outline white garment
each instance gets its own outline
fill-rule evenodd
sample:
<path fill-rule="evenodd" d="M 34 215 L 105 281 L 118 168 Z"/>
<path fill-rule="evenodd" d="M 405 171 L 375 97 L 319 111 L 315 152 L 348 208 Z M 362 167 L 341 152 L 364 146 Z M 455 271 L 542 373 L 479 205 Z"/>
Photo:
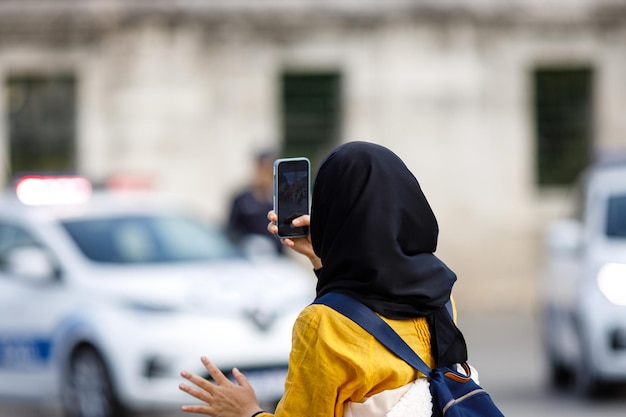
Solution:
<path fill-rule="evenodd" d="M 432 417 L 432 396 L 430 392 L 429 384 L 427 378 L 419 378 L 408 384 L 392 390 L 387 390 L 367 398 L 362 402 L 349 402 L 344 409 L 344 417 Z M 470 368 L 470 376 L 478 385 L 478 372 L 475 368 L 468 364 Z M 465 375 L 464 369 L 457 365 L 457 372 Z"/>
<path fill-rule="evenodd" d="M 432 411 L 432 397 L 429 390 L 429 384 L 426 378 L 418 378 L 417 380 L 396 389 L 384 391 L 368 398 L 362 402 L 349 402 L 344 410 L 344 417 L 431 417 Z"/>

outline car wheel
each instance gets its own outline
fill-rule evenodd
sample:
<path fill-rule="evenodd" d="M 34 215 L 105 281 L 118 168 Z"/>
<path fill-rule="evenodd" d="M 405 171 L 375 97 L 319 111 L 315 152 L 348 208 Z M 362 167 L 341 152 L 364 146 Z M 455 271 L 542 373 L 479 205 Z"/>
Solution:
<path fill-rule="evenodd" d="M 548 362 L 549 382 L 551 387 L 557 389 L 563 389 L 569 386 L 571 387 L 571 384 L 574 380 L 574 376 L 571 370 L 564 365 L 560 363 L 554 358 L 549 354 Z"/>
<path fill-rule="evenodd" d="M 583 396 L 590 398 L 594 398 L 598 396 L 601 392 L 599 383 L 596 379 L 592 373 L 589 365 L 586 360 L 582 360 L 577 368 L 575 378 L 575 387 L 577 392 Z"/>
<path fill-rule="evenodd" d="M 548 382 L 551 388 L 558 389 L 562 389 L 572 385 L 574 377 L 571 367 L 566 366 L 558 352 L 560 351 L 558 347 L 560 341 L 556 339 L 558 334 L 557 330 L 559 327 L 556 314 L 553 309 L 543 308 L 542 320 L 543 326 L 541 335 L 543 347 L 547 364 L 547 372 Z"/>
<path fill-rule="evenodd" d="M 590 354 L 589 349 L 586 345 L 584 338 L 579 334 L 579 346 L 582 348 L 578 358 L 574 375 L 575 387 L 576 392 L 581 395 L 590 398 L 598 398 L 602 393 L 602 385 L 599 380 L 593 367 Z"/>
<path fill-rule="evenodd" d="M 63 379 L 62 396 L 63 404 L 66 414 L 71 417 L 121 417 L 126 414 L 118 401 L 108 372 L 105 364 L 101 357 L 94 348 L 84 347 L 77 350 L 72 357 Z"/>

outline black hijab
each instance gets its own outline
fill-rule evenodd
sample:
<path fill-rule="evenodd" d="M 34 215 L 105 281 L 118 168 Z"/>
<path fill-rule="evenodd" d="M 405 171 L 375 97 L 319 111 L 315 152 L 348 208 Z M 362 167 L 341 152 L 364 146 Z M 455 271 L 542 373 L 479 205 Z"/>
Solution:
<path fill-rule="evenodd" d="M 315 253 L 321 258 L 323 267 L 318 273 L 317 296 L 332 292 L 340 292 L 355 298 L 383 316 L 394 319 L 427 317 L 431 329 L 433 353 L 438 365 L 446 365 L 467 360 L 465 341 L 446 311 L 445 305 L 449 300 L 456 275 L 433 254 L 437 245 L 438 227 L 436 219 L 416 179 L 399 157 L 385 147 L 367 142 L 351 142 L 340 146 L 329 154 L 319 168 L 313 188 L 311 213 L 311 239 Z"/>

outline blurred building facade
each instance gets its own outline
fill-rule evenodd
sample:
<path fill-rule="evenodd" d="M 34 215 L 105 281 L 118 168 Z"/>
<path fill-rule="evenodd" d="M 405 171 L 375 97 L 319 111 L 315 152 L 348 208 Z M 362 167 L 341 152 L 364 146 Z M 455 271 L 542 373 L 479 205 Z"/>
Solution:
<path fill-rule="evenodd" d="M 540 1 L 454 0 L 334 1 L 286 0 L 240 1 L 0 0 L 0 70 L 5 92 L 0 104 L 0 154 L 4 163 L 3 185 L 9 185 L 13 175 L 34 170 L 77 172 L 100 182 L 117 173 L 150 176 L 159 189 L 177 194 L 217 221 L 224 221 L 231 193 L 250 178 L 252 154 L 267 147 L 283 147 L 285 156 L 307 155 L 316 163 L 334 145 L 353 140 L 373 141 L 392 148 L 407 162 L 427 194 L 441 225 L 439 253 L 462 278 L 457 286 L 461 303 L 487 308 L 484 295 L 499 308 L 532 307 L 543 225 L 564 208 L 564 199 L 576 174 L 597 155 L 618 152 L 626 146 L 626 4 L 612 0 Z"/>

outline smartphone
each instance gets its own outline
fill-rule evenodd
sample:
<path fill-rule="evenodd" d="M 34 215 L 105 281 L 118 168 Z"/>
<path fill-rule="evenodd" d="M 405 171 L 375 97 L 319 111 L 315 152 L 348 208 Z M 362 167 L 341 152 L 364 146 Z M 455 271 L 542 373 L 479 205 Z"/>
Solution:
<path fill-rule="evenodd" d="M 296 218 L 305 214 L 309 214 L 310 198 L 310 161 L 304 157 L 288 158 L 279 159 L 274 162 L 274 210 L 277 215 L 278 237 L 285 238 L 290 238 L 303 237 L 308 235 L 308 226 L 302 227 L 294 227 L 291 222 Z"/>

